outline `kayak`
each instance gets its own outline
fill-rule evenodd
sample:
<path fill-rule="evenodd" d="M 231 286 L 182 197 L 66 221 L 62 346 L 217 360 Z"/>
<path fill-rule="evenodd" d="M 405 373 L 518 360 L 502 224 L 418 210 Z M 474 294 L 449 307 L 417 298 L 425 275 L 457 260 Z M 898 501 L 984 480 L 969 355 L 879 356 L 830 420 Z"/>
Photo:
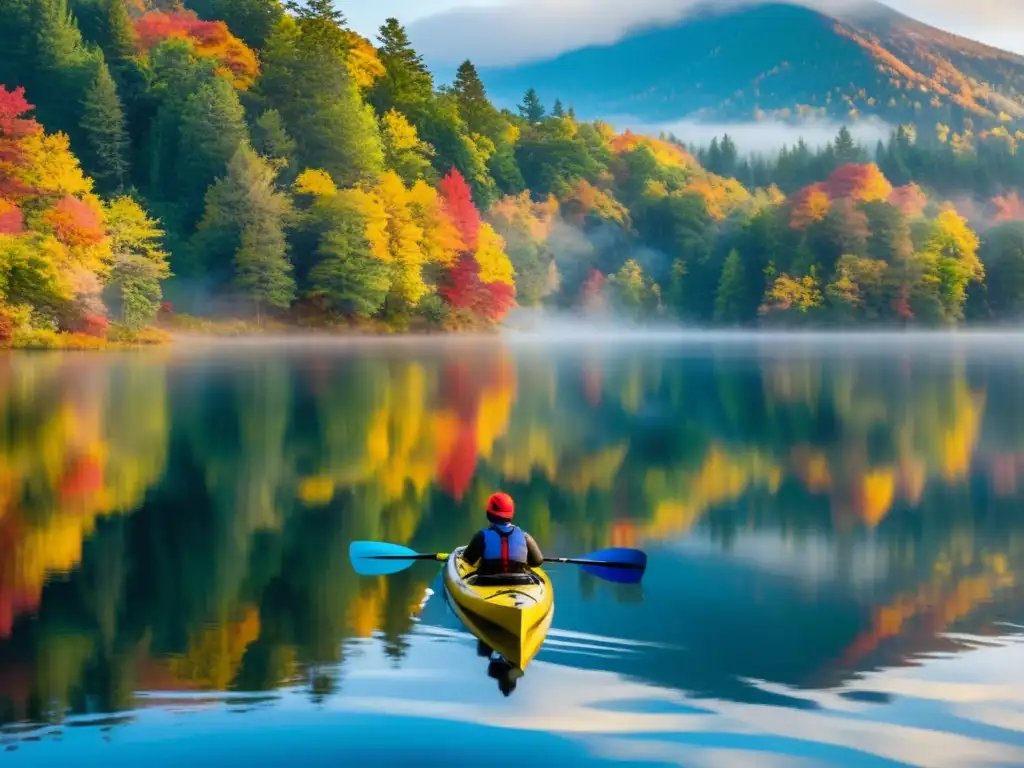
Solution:
<path fill-rule="evenodd" d="M 525 573 L 507 577 L 477 576 L 475 568 L 460 558 L 464 547 L 460 547 L 450 554 L 445 566 L 444 583 L 453 609 L 470 632 L 501 655 L 510 663 L 523 670 L 534 657 L 543 643 L 553 618 L 553 588 L 547 574 L 540 568 L 533 568 Z"/>

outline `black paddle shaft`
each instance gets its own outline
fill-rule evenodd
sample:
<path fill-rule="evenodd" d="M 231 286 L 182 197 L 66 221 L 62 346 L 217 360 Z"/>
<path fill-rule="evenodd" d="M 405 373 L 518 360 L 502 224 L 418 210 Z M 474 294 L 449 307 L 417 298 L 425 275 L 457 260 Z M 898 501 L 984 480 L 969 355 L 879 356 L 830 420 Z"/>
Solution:
<path fill-rule="evenodd" d="M 645 568 L 644 564 L 611 561 L 591 560 L 567 558 L 545 558 L 543 562 L 564 563 L 602 567 L 632 569 L 641 570 Z"/>

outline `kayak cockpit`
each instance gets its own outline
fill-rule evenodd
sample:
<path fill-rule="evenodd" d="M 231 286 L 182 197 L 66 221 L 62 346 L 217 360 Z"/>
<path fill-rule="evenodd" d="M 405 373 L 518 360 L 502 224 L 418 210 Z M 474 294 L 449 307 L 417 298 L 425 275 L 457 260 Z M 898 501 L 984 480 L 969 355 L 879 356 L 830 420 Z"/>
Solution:
<path fill-rule="evenodd" d="M 463 578 L 468 585 L 475 586 L 501 587 L 510 586 L 531 586 L 541 584 L 541 579 L 530 572 L 514 573 L 480 574 L 475 572 L 468 574 Z"/>
<path fill-rule="evenodd" d="M 465 548 L 461 547 L 454 552 L 456 566 L 459 577 L 467 586 L 480 587 L 539 586 L 544 582 L 533 569 L 508 573 L 480 574 L 473 565 L 462 558 L 462 554 Z"/>

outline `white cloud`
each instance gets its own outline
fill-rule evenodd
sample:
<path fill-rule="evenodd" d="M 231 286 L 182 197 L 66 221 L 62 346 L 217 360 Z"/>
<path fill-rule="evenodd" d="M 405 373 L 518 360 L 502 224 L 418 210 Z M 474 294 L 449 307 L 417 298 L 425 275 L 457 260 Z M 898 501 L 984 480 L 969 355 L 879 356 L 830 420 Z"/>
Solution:
<path fill-rule="evenodd" d="M 410 36 L 419 51 L 433 64 L 444 67 L 470 57 L 477 65 L 507 65 L 546 58 L 587 45 L 612 43 L 637 26 L 674 21 L 683 17 L 698 5 L 708 5 L 697 0 L 506 0 L 484 6 L 475 0 L 473 5 L 445 6 L 449 0 L 443 0 L 438 13 L 418 19 L 409 25 Z M 916 18 L 965 35 L 1011 45 L 1007 31 L 1024 26 L 1024 2 L 1019 0 L 886 0 L 887 4 Z M 787 0 L 833 11 L 849 10 L 866 4 L 870 0 Z M 756 2 L 760 0 L 716 0 L 715 7 Z M 1015 33 L 1019 40 L 1013 48 L 1024 49 L 1023 31 Z"/>

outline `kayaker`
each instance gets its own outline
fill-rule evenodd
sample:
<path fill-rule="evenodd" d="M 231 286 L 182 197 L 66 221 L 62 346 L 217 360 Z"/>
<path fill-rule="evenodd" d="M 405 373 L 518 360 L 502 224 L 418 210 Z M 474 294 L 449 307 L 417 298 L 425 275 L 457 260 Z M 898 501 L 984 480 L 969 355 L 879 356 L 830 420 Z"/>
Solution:
<path fill-rule="evenodd" d="M 543 564 L 543 555 L 533 538 L 519 527 L 511 523 L 514 513 L 514 502 L 507 493 L 497 492 L 490 497 L 486 511 L 489 526 L 476 533 L 462 554 L 463 559 L 470 564 L 478 563 L 477 572 L 483 575 L 521 572 L 530 567 L 537 567 Z"/>

